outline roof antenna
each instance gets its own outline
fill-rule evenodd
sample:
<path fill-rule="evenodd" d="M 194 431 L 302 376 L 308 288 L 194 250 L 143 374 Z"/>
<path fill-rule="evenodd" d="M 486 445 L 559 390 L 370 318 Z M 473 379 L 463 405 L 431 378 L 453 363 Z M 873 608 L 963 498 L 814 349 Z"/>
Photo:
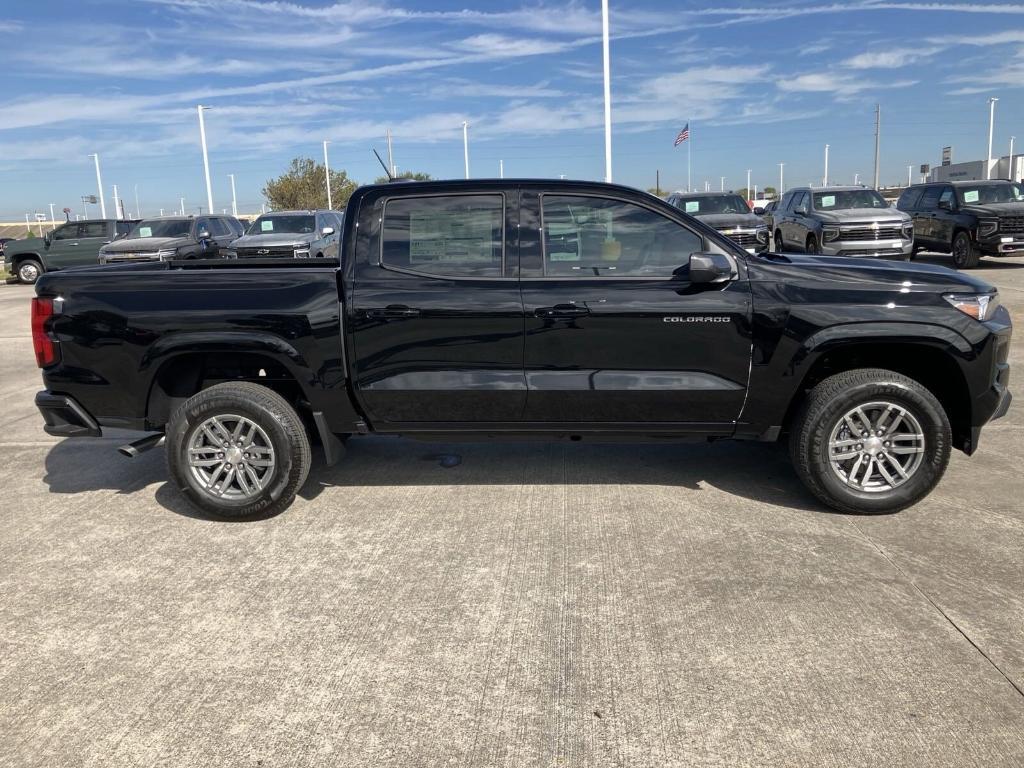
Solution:
<path fill-rule="evenodd" d="M 379 154 L 376 149 L 372 149 L 373 152 L 377 158 L 379 162 L 384 169 L 389 181 L 394 181 L 395 177 L 392 175 L 391 171 L 384 162 Z"/>

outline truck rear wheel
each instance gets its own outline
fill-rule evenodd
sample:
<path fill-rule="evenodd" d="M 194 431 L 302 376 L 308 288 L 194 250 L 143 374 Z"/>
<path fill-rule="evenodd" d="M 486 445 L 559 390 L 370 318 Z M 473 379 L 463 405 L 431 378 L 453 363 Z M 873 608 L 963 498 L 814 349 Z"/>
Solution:
<path fill-rule="evenodd" d="M 41 264 L 37 261 L 33 259 L 24 259 L 17 264 L 16 272 L 19 282 L 26 284 L 34 284 L 43 272 Z"/>
<path fill-rule="evenodd" d="M 246 382 L 232 382 L 216 385 L 197 393 L 176 410 L 167 427 L 167 457 L 170 474 L 177 486 L 193 505 L 216 516 L 233 519 L 263 517 L 279 513 L 289 506 L 308 475 L 311 459 L 309 439 L 300 417 L 284 398 L 264 386 Z"/>
<path fill-rule="evenodd" d="M 967 231 L 959 231 L 955 237 L 952 246 L 952 255 L 954 264 L 957 269 L 970 269 L 977 266 L 981 257 L 980 251 Z"/>
<path fill-rule="evenodd" d="M 879 514 L 900 511 L 925 497 L 940 480 L 948 464 L 951 447 L 951 431 L 946 413 L 934 395 L 919 383 L 896 372 L 880 369 L 861 369 L 841 373 L 822 381 L 810 392 L 795 419 L 789 446 L 795 470 L 808 489 L 826 505 L 846 513 Z"/>

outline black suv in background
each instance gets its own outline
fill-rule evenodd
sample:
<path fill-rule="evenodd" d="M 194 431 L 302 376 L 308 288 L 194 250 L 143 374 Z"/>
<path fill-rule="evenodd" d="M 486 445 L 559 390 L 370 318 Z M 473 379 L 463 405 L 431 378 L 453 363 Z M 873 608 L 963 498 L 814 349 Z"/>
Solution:
<path fill-rule="evenodd" d="M 962 269 L 975 267 L 983 255 L 996 256 L 1015 254 L 1024 251 L 1024 198 L 1020 184 L 1004 180 L 931 183 L 911 186 L 898 198 L 897 207 L 911 216 L 914 223 L 915 249 L 951 253 L 956 267 Z"/>
<path fill-rule="evenodd" d="M 705 193 L 687 193 L 675 192 L 668 197 L 667 202 L 725 235 L 749 252 L 753 253 L 767 250 L 769 243 L 769 232 L 767 224 L 757 215 L 751 211 L 750 207 L 741 196 L 733 192 Z"/>
<path fill-rule="evenodd" d="M 196 217 L 167 217 L 148 219 L 139 222 L 125 238 L 106 245 L 99 251 L 99 264 L 147 261 L 167 261 L 179 259 L 213 258 L 221 256 L 221 251 L 242 234 L 241 224 L 234 217 L 221 215 L 208 215 Z"/>

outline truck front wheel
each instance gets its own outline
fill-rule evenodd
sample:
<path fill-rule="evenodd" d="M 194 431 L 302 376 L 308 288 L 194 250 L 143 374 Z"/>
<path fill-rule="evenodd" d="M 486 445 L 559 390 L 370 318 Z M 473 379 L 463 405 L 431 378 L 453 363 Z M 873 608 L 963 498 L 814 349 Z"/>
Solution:
<path fill-rule="evenodd" d="M 962 230 L 957 233 L 952 244 L 952 255 L 954 264 L 957 269 L 970 269 L 976 267 L 980 261 L 981 255 L 980 251 L 971 237 L 969 232 Z"/>
<path fill-rule="evenodd" d="M 924 498 L 938 484 L 950 460 L 951 428 L 944 409 L 932 393 L 916 381 L 898 373 L 881 369 L 860 369 L 837 374 L 819 383 L 808 395 L 794 421 L 790 442 L 791 457 L 799 477 L 814 495 L 825 504 L 840 511 L 864 514 L 879 514 L 899 511 Z"/>
<path fill-rule="evenodd" d="M 24 259 L 17 264 L 16 272 L 19 282 L 26 284 L 34 284 L 43 272 L 41 264 L 37 261 L 33 259 Z"/>
<path fill-rule="evenodd" d="M 168 467 L 173 481 L 193 505 L 218 517 L 234 519 L 264 517 L 279 513 L 289 506 L 308 475 L 311 459 L 309 439 L 300 417 L 284 398 L 264 386 L 246 382 L 231 382 L 216 385 L 197 393 L 176 410 L 169 421 L 166 436 Z"/>

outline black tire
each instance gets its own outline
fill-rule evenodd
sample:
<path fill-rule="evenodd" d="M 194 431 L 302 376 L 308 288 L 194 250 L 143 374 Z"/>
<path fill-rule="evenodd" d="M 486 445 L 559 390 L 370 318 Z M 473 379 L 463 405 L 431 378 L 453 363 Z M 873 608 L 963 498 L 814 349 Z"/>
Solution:
<path fill-rule="evenodd" d="M 308 434 L 297 412 L 282 396 L 263 386 L 247 382 L 233 382 L 215 385 L 196 394 L 177 409 L 169 421 L 166 434 L 167 460 L 171 478 L 188 500 L 196 507 L 217 517 L 235 519 L 248 519 L 275 515 L 287 508 L 307 478 L 311 463 L 311 452 Z M 231 499 L 216 495 L 197 478 L 189 462 L 188 453 L 202 426 L 212 417 L 223 418 L 228 424 L 233 416 L 244 418 L 260 429 L 260 441 L 271 445 L 270 462 L 259 488 L 250 495 Z"/>
<path fill-rule="evenodd" d="M 43 273 L 43 268 L 40 262 L 34 259 L 24 259 L 18 262 L 16 269 L 17 278 L 20 283 L 29 285 L 34 284 Z"/>
<path fill-rule="evenodd" d="M 957 269 L 970 269 L 976 267 L 980 261 L 981 255 L 980 251 L 968 232 L 962 229 L 954 238 L 952 245 L 951 251 L 953 262 Z"/>
<path fill-rule="evenodd" d="M 805 252 L 808 254 L 820 254 L 820 248 L 816 236 L 812 234 L 807 237 L 805 248 Z"/>
<path fill-rule="evenodd" d="M 948 464 L 951 450 L 951 431 L 947 415 L 935 396 L 918 382 L 896 372 L 880 369 L 859 369 L 837 374 L 821 382 L 808 394 L 793 422 L 789 443 L 792 462 L 800 479 L 821 502 L 839 511 L 860 514 L 884 514 L 898 511 L 914 504 L 930 493 L 943 475 Z M 907 455 L 906 462 L 920 461 L 900 485 L 871 491 L 864 489 L 864 482 L 870 480 L 875 467 L 873 454 L 868 461 L 867 477 L 856 488 L 841 476 L 843 464 L 830 459 L 830 439 L 834 430 L 843 429 L 845 415 L 855 408 L 880 403 L 891 404 L 906 411 L 921 429 L 923 444 L 919 460 Z M 853 439 L 865 441 L 851 447 L 852 452 L 872 441 L 886 462 L 892 461 L 878 443 L 886 438 L 869 434 L 868 438 L 854 436 Z M 889 474 L 896 476 L 891 463 L 886 463 Z"/>
<path fill-rule="evenodd" d="M 776 231 L 774 238 L 775 253 L 784 253 L 784 244 L 781 232 Z"/>

